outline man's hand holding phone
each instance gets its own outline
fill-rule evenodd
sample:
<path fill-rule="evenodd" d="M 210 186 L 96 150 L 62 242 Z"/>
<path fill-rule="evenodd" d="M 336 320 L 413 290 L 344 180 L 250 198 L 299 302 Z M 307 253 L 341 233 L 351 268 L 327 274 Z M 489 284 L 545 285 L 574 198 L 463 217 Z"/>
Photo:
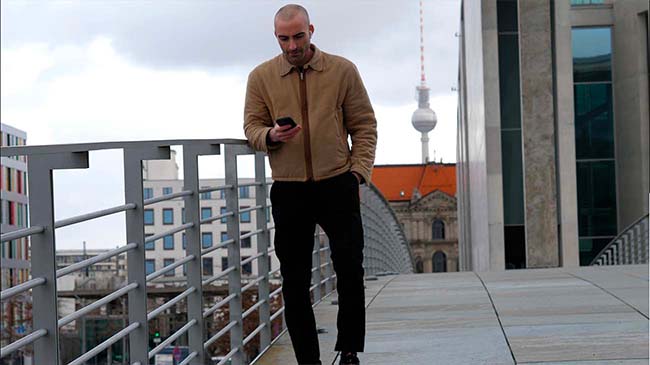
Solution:
<path fill-rule="evenodd" d="M 275 126 L 271 129 L 269 133 L 269 137 L 272 142 L 285 142 L 289 140 L 301 131 L 301 127 L 294 122 L 290 117 L 285 117 L 277 120 Z"/>

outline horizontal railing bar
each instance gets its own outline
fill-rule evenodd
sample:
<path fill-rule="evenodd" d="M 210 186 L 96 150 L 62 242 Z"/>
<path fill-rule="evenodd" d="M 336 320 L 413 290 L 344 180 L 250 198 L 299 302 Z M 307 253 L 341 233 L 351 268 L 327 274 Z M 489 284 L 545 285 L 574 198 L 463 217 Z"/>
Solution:
<path fill-rule="evenodd" d="M 262 207 L 262 205 L 257 205 L 252 207 L 241 209 L 239 211 L 240 214 L 243 213 L 252 211 L 263 208 Z"/>
<path fill-rule="evenodd" d="M 259 253 L 246 259 L 240 262 L 242 266 L 255 260 L 264 255 L 264 253 L 262 252 Z"/>
<path fill-rule="evenodd" d="M 178 261 L 176 261 L 172 264 L 165 266 L 161 269 L 146 276 L 146 281 L 150 281 L 158 277 L 163 275 L 168 272 L 174 270 L 178 267 L 185 264 L 186 263 L 195 259 L 195 255 L 190 255 Z"/>
<path fill-rule="evenodd" d="M 59 278 L 66 275 L 71 273 L 82 269 L 94 264 L 108 259 L 135 248 L 138 246 L 136 243 L 131 243 L 126 245 L 101 254 L 82 261 L 60 269 L 56 271 L 56 277 Z"/>
<path fill-rule="evenodd" d="M 312 273 L 320 269 L 317 267 L 312 267 L 311 271 Z"/>
<path fill-rule="evenodd" d="M 225 326 L 218 332 L 204 343 L 204 349 L 206 349 L 213 343 L 226 333 L 233 327 L 237 324 L 237 321 L 231 321 L 230 323 Z"/>
<path fill-rule="evenodd" d="M 274 252 L 275 250 L 275 248 L 273 248 L 268 250 L 267 249 L 267 254 L 270 254 Z"/>
<path fill-rule="evenodd" d="M 137 204 L 131 203 L 126 204 L 98 211 L 60 220 L 55 222 L 54 227 L 56 228 L 60 228 L 74 224 L 86 221 L 105 216 L 129 210 L 135 209 Z"/>
<path fill-rule="evenodd" d="M 262 276 L 252 281 L 243 287 L 242 287 L 241 291 L 242 293 L 249 289 L 260 282 L 266 278 L 265 276 Z"/>
<path fill-rule="evenodd" d="M 190 361 L 195 358 L 199 354 L 195 351 L 191 353 L 185 358 L 185 359 L 178 364 L 179 365 L 186 365 L 190 364 Z"/>
<path fill-rule="evenodd" d="M 268 225 L 267 230 L 270 231 L 275 229 L 275 226 L 273 225 L 269 226 Z"/>
<path fill-rule="evenodd" d="M 201 224 L 208 224 L 219 219 L 231 216 L 234 216 L 234 212 L 225 212 L 225 213 L 214 216 L 208 218 L 202 219 L 200 221 Z"/>
<path fill-rule="evenodd" d="M 322 252 L 330 250 L 330 248 L 331 247 L 327 246 L 322 248 L 321 247 L 320 252 Z"/>
<path fill-rule="evenodd" d="M 319 283 L 317 284 L 312 285 L 309 289 L 310 292 L 314 290 L 314 289 L 320 285 Z"/>
<path fill-rule="evenodd" d="M 231 184 L 227 185 L 222 185 L 214 187 L 210 187 L 202 188 L 199 189 L 199 193 L 204 193 L 216 191 L 233 188 L 233 185 Z"/>
<path fill-rule="evenodd" d="M 79 365 L 84 363 L 88 360 L 96 356 L 103 351 L 116 342 L 120 340 L 129 334 L 141 325 L 137 322 L 129 325 L 89 351 L 80 356 L 67 365 Z"/>
<path fill-rule="evenodd" d="M 243 341 L 243 346 L 244 346 L 254 338 L 266 325 L 266 323 L 263 323 L 260 325 L 247 336 Z"/>
<path fill-rule="evenodd" d="M 154 356 L 168 345 L 173 342 L 179 337 L 184 334 L 187 330 L 197 322 L 196 319 L 193 319 L 190 321 L 173 334 L 166 339 L 148 353 L 149 360 L 154 357 Z"/>
<path fill-rule="evenodd" d="M 269 276 L 271 276 L 276 273 L 280 271 L 281 267 L 279 267 L 269 272 Z"/>
<path fill-rule="evenodd" d="M 40 278 L 35 278 L 12 287 L 1 291 L 0 294 L 0 301 L 4 301 L 16 295 L 33 288 L 40 285 L 44 284 L 46 282 L 46 278 L 38 277 Z"/>
<path fill-rule="evenodd" d="M 47 330 L 44 329 L 40 329 L 35 331 L 4 347 L 0 348 L 0 358 L 4 358 L 4 357 L 9 355 L 17 350 L 21 348 L 29 345 L 47 334 Z"/>
<path fill-rule="evenodd" d="M 265 184 L 262 182 L 251 182 L 249 183 L 244 183 L 238 184 L 238 187 L 244 187 L 257 186 L 261 186 Z"/>
<path fill-rule="evenodd" d="M 125 294 L 138 287 L 138 283 L 132 283 L 128 285 L 86 306 L 58 320 L 58 327 L 60 328 L 79 318 L 88 313 L 108 303 Z"/>
<path fill-rule="evenodd" d="M 263 232 L 265 230 L 261 229 L 257 229 L 259 230 L 252 231 L 243 235 L 240 236 L 240 240 L 242 240 L 253 236 Z"/>
<path fill-rule="evenodd" d="M 145 238 L 145 243 L 148 243 L 153 242 L 166 236 L 171 235 L 194 226 L 194 223 L 190 222 L 189 222 L 164 232 L 154 235 Z"/>
<path fill-rule="evenodd" d="M 272 321 L 274 320 L 280 315 L 284 312 L 285 308 L 284 306 L 279 309 L 272 315 L 270 317 L 270 321 Z"/>
<path fill-rule="evenodd" d="M 269 295 L 269 299 L 270 299 L 278 295 L 282 291 L 282 287 L 280 286 L 279 288 L 274 291 Z"/>
<path fill-rule="evenodd" d="M 231 360 L 232 356 L 239 351 L 239 347 L 232 349 L 229 353 L 224 356 L 224 358 L 216 365 L 224 365 Z"/>
<path fill-rule="evenodd" d="M 186 139 L 184 140 L 161 140 L 139 141 L 127 141 L 105 142 L 87 143 L 65 144 L 39 145 L 20 146 L 10 147 L 3 147 L 0 151 L 0 156 L 23 156 L 70 152 L 79 152 L 94 151 L 110 149 L 122 149 L 132 147 L 142 148 L 153 147 L 164 147 L 188 144 L 201 144 L 218 145 L 222 144 L 243 145 L 247 145 L 248 141 L 244 139 Z"/>
<path fill-rule="evenodd" d="M 253 305 L 247 310 L 242 314 L 242 319 L 246 318 L 249 315 L 266 302 L 266 299 L 261 299 L 263 300 L 260 300 Z"/>
<path fill-rule="evenodd" d="M 332 262 L 327 262 L 325 263 L 321 265 L 320 264 L 320 268 L 322 268 L 330 265 L 331 263 Z"/>
<path fill-rule="evenodd" d="M 202 284 L 204 286 L 209 284 L 215 281 L 231 272 L 235 270 L 236 268 L 237 267 L 233 266 L 212 277 L 203 281 Z"/>
<path fill-rule="evenodd" d="M 44 227 L 38 226 L 34 226 L 26 228 L 6 233 L 0 235 L 0 241 L 3 242 L 9 241 L 41 233 L 44 231 Z"/>
<path fill-rule="evenodd" d="M 195 291 L 196 291 L 196 287 L 191 287 L 186 290 L 151 312 L 147 314 L 147 319 L 148 321 L 153 319 L 165 310 L 171 307 Z"/>
<path fill-rule="evenodd" d="M 224 305 L 227 304 L 238 295 L 236 294 L 232 294 L 218 302 L 209 309 L 203 313 L 203 317 L 206 318 L 210 316 L 212 314 L 218 309 Z"/>
<path fill-rule="evenodd" d="M 144 200 L 143 202 L 144 206 L 146 206 L 151 205 L 156 203 L 173 199 L 186 196 L 190 196 L 194 193 L 190 190 L 184 190 L 179 192 L 168 194 L 163 195 L 156 197 Z"/>
<path fill-rule="evenodd" d="M 229 239 L 211 247 L 206 249 L 204 249 L 201 251 L 201 255 L 204 256 L 209 253 L 214 251 L 220 248 L 225 247 L 232 243 L 234 243 L 234 239 Z"/>
<path fill-rule="evenodd" d="M 321 284 L 323 284 L 332 279 L 329 277 L 325 278 L 325 279 L 320 281 Z"/>

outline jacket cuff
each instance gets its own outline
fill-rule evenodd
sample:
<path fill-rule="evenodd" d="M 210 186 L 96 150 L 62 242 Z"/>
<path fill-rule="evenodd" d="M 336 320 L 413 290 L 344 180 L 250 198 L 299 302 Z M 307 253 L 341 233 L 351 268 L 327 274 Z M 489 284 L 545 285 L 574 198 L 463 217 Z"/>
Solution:
<path fill-rule="evenodd" d="M 279 148 L 281 144 L 281 142 L 273 142 L 270 137 L 270 132 L 272 128 L 268 128 L 266 132 L 265 142 L 267 147 L 267 150 L 273 150 Z"/>
<path fill-rule="evenodd" d="M 357 167 L 353 167 L 351 168 L 351 172 L 353 172 L 358 173 L 361 178 L 360 184 L 367 184 L 370 182 L 370 178 L 371 174 L 368 172 Z"/>

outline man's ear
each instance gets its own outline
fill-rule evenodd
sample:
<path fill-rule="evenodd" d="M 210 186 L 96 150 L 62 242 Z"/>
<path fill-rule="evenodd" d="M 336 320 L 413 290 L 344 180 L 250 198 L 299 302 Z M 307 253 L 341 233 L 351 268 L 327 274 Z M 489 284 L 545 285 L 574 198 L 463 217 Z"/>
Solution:
<path fill-rule="evenodd" d="M 309 26 L 309 30 L 310 36 L 313 35 L 314 31 L 314 27 L 311 23 Z"/>

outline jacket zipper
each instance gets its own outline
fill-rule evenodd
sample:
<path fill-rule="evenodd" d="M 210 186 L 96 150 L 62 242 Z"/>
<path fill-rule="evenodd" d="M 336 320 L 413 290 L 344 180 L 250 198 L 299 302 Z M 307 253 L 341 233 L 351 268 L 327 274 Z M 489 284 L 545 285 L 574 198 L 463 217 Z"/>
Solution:
<path fill-rule="evenodd" d="M 309 121 L 307 99 L 306 90 L 306 86 L 305 73 L 303 68 L 299 68 L 300 88 L 301 103 L 301 107 L 303 126 L 304 148 L 305 148 L 304 152 L 306 164 L 307 181 L 313 180 L 313 170 L 311 153 Z"/>

